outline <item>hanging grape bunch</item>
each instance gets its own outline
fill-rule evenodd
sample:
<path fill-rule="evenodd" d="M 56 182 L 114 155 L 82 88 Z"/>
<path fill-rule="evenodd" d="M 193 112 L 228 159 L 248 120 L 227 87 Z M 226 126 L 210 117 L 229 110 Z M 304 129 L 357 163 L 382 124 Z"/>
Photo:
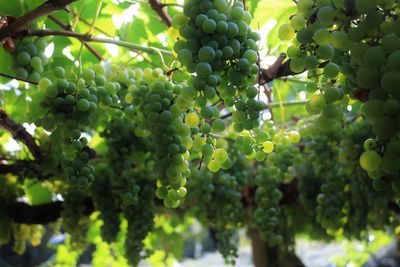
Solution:
<path fill-rule="evenodd" d="M 231 7 L 226 0 L 208 1 L 195 1 L 185 1 L 184 14 L 179 14 L 174 17 L 173 24 L 177 29 L 184 40 L 178 40 L 174 47 L 178 59 L 187 70 L 193 75 L 189 83 L 197 90 L 197 97 L 201 99 L 202 115 L 205 119 L 211 119 L 211 114 L 206 106 L 208 100 L 212 100 L 217 96 L 222 99 L 226 107 L 235 106 L 237 110 L 245 112 L 237 121 L 236 130 L 240 132 L 244 129 L 250 130 L 258 126 L 258 113 L 266 107 L 263 102 L 255 99 L 258 93 L 257 88 L 250 86 L 256 82 L 259 69 L 257 64 L 258 58 L 258 47 L 256 43 L 259 39 L 259 35 L 250 28 L 251 16 L 249 12 L 245 11 L 241 1 L 234 1 Z"/>
<path fill-rule="evenodd" d="M 27 79 L 31 81 L 38 81 L 41 77 L 45 66 L 48 62 L 48 58 L 45 56 L 44 51 L 48 44 L 47 40 L 36 38 L 38 39 L 26 38 L 16 44 L 16 46 L 12 53 L 14 58 L 14 66 L 16 75 L 18 78 Z"/>
<path fill-rule="evenodd" d="M 65 174 L 70 184 L 81 189 L 87 189 L 93 181 L 94 177 L 94 167 L 89 164 L 89 159 L 94 157 L 94 151 L 88 148 L 88 140 L 81 134 L 94 123 L 97 114 L 98 102 L 104 103 L 104 99 L 99 92 L 105 91 L 105 84 L 107 88 L 115 85 L 111 83 L 106 85 L 106 80 L 104 76 L 104 69 L 97 65 L 96 72 L 92 69 L 85 69 L 81 73 L 76 74 L 73 69 L 66 70 L 61 67 L 55 67 L 52 74 L 45 78 L 39 79 L 39 90 L 34 97 L 40 99 L 41 113 L 45 114 L 35 121 L 35 124 L 44 128 L 45 130 L 53 133 L 54 138 L 61 138 L 63 141 L 60 154 L 58 159 L 62 165 Z"/>
<path fill-rule="evenodd" d="M 400 35 L 399 27 L 400 21 L 393 9 L 395 5 L 394 1 L 366 1 L 362 0 L 350 1 L 325 1 L 301 0 L 296 3 L 298 13 L 291 17 L 290 24 L 283 25 L 280 29 L 280 37 L 285 40 L 291 40 L 296 36 L 293 46 L 289 47 L 288 52 L 291 61 L 290 66 L 293 72 L 301 72 L 305 69 L 309 69 L 309 77 L 315 80 L 316 84 L 308 86 L 309 90 L 318 92 L 310 99 L 306 109 L 312 114 L 321 114 L 316 121 L 317 128 L 326 131 L 337 129 L 340 110 L 347 106 L 349 96 L 363 102 L 361 110 L 372 128 L 375 138 L 366 141 L 365 147 L 366 151 L 361 155 L 360 160 L 361 167 L 368 172 L 369 176 L 374 179 L 379 179 L 398 175 L 400 168 L 400 142 L 399 138 L 400 120 Z"/>

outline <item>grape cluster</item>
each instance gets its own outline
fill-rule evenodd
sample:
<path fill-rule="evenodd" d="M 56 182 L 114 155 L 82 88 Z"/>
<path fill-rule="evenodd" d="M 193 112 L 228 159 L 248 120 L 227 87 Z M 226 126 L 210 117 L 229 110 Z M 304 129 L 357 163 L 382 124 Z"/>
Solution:
<path fill-rule="evenodd" d="M 388 203 L 392 197 L 390 186 L 385 182 L 377 184 L 375 180 L 371 180 L 359 165 L 358 159 L 363 150 L 362 141 L 372 134 L 366 120 L 348 120 L 341 131 L 323 134 L 318 131 L 315 125 L 308 125 L 302 129 L 302 134 L 307 142 L 302 158 L 294 165 L 296 176 L 300 182 L 300 199 L 305 208 L 313 215 L 329 235 L 335 236 L 339 233 L 351 237 L 360 237 L 365 229 L 369 227 L 380 228 L 388 224 Z M 383 195 L 375 190 L 386 190 L 387 194 Z"/>
<path fill-rule="evenodd" d="M 211 107 L 207 106 L 207 100 L 222 99 L 226 107 L 235 107 L 237 111 L 235 117 L 235 129 L 239 131 L 252 129 L 258 126 L 259 112 L 265 108 L 265 103 L 254 98 L 258 95 L 258 89 L 251 85 L 255 83 L 259 72 L 258 61 L 258 47 L 256 43 L 259 39 L 258 33 L 252 31 L 249 25 L 252 19 L 250 13 L 244 10 L 242 1 L 234 1 L 230 7 L 227 0 L 209 1 L 194 0 L 185 2 L 183 14 L 179 14 L 174 17 L 173 24 L 179 31 L 184 40 L 178 40 L 174 47 L 178 59 L 190 73 L 194 73 L 189 82 L 194 89 L 192 96 L 201 110 L 200 115 L 207 120 L 212 119 L 213 113 Z M 221 132 L 223 124 L 214 119 L 212 127 L 217 132 Z M 177 100 L 184 103 L 187 98 L 181 95 Z M 221 124 L 221 131 L 215 124 Z"/>
<path fill-rule="evenodd" d="M 205 168 L 198 169 L 193 167 L 192 172 L 192 178 L 188 181 L 189 194 L 186 203 L 188 208 L 195 212 L 197 218 L 214 229 L 216 231 L 217 245 L 219 251 L 225 259 L 227 264 L 234 264 L 237 253 L 237 241 L 235 235 L 237 228 L 243 224 L 244 220 L 244 209 L 242 203 L 242 189 L 246 183 L 252 171 L 246 163 L 243 157 L 236 151 L 231 151 L 231 155 L 233 162 L 232 167 L 214 174 Z M 210 202 L 219 203 L 219 205 L 209 205 Z"/>
<path fill-rule="evenodd" d="M 137 204 L 123 209 L 123 213 L 128 222 L 128 228 L 125 243 L 126 251 L 125 255 L 129 263 L 133 266 L 137 266 L 139 262 L 143 257 L 141 253 L 143 249 L 143 241 L 146 237 L 148 233 L 152 230 L 154 225 L 153 221 L 155 213 L 154 196 L 155 195 L 154 184 L 146 179 L 146 173 L 142 173 L 142 178 L 140 184 L 140 190 L 138 193 L 138 200 Z"/>
<path fill-rule="evenodd" d="M 282 197 L 282 193 L 279 189 L 279 185 L 281 184 L 280 173 L 276 167 L 270 167 L 268 168 L 264 167 L 258 169 L 258 173 L 254 180 L 257 187 L 255 199 L 257 205 L 253 215 L 255 225 L 259 230 L 264 240 L 268 241 L 271 246 L 282 245 L 283 239 L 279 232 L 280 224 L 280 217 L 281 209 L 279 203 Z"/>
<path fill-rule="evenodd" d="M 120 226 L 119 209 L 117 196 L 110 190 L 112 188 L 111 181 L 110 177 L 113 177 L 114 173 L 105 167 L 103 168 L 99 168 L 96 173 L 96 178 L 93 184 L 92 192 L 93 196 L 93 202 L 95 206 L 96 210 L 100 211 L 100 217 L 103 222 L 103 224 L 100 229 L 101 229 L 101 236 L 103 240 L 109 243 L 114 242 L 119 231 Z"/>
<path fill-rule="evenodd" d="M 175 85 L 159 72 L 155 71 L 151 72 L 145 71 L 142 80 L 137 81 L 136 89 L 132 92 L 133 99 L 133 103 L 136 107 L 138 114 L 140 114 L 137 134 L 145 136 L 150 134 L 155 143 L 156 152 L 159 162 L 154 166 L 158 173 L 158 187 L 156 193 L 158 198 L 163 199 L 165 206 L 176 208 L 180 205 L 181 199 L 186 196 L 186 178 L 190 176 L 190 172 L 188 160 L 189 154 L 188 150 L 192 146 L 191 129 L 185 122 L 192 124 L 195 118 L 188 118 L 189 114 L 183 119 L 182 112 L 174 101 L 174 95 L 182 89 L 179 85 Z"/>
<path fill-rule="evenodd" d="M 325 131 L 338 129 L 337 119 L 340 118 L 339 110 L 346 109 L 348 99 L 346 95 L 359 100 L 363 103 L 361 110 L 369 123 L 375 136 L 372 140 L 366 141 L 366 150 L 360 157 L 360 166 L 374 179 L 382 179 L 386 177 L 394 181 L 400 170 L 399 160 L 400 150 L 399 134 L 400 108 L 399 88 L 400 84 L 400 33 L 397 26 L 400 21 L 394 11 L 395 1 L 367 1 L 357 0 L 352 2 L 340 1 L 324 1 L 302 0 L 297 3 L 297 14 L 291 17 L 290 24 L 283 25 L 280 29 L 281 39 L 290 40 L 296 36 L 296 44 L 288 48 L 288 54 L 291 59 L 290 66 L 294 72 L 300 72 L 305 69 L 309 69 L 309 77 L 315 80 L 316 84 L 308 86 L 309 91 L 318 91 L 310 100 L 306 107 L 311 114 L 323 114 L 315 121 L 318 128 Z"/>
<path fill-rule="evenodd" d="M 71 237 L 71 244 L 73 248 L 77 249 L 81 249 L 87 246 L 86 236 L 88 232 L 89 226 L 90 221 L 86 214 L 87 206 L 86 196 L 80 192 L 76 190 L 70 189 L 63 195 L 64 199 L 63 204 L 63 209 L 61 213 L 62 222 L 63 228 Z"/>
<path fill-rule="evenodd" d="M 293 131 L 283 135 L 273 127 L 270 124 L 267 128 L 275 144 L 274 151 L 267 156 L 266 165 L 258 167 L 256 176 L 254 181 L 256 186 L 255 199 L 256 208 L 253 213 L 254 222 L 260 233 L 263 239 L 267 241 L 270 245 L 274 246 L 278 245 L 284 247 L 283 245 L 288 246 L 293 242 L 287 223 L 286 213 L 279 203 L 283 196 L 279 188 L 281 184 L 294 178 L 293 173 L 292 166 L 299 156 L 299 149 L 292 144 L 299 143 L 300 139 L 299 133 Z"/>
<path fill-rule="evenodd" d="M 72 68 L 67 70 L 61 67 L 54 67 L 52 74 L 39 80 L 39 91 L 36 97 L 42 100 L 39 102 L 42 107 L 37 109 L 42 111 L 45 115 L 38 114 L 39 118 L 35 122 L 37 126 L 41 126 L 47 131 L 52 132 L 51 138 L 63 140 L 61 148 L 62 152 L 59 159 L 70 184 L 77 187 L 82 190 L 87 189 L 94 180 L 94 168 L 88 161 L 95 156 L 95 152 L 87 146 L 88 142 L 87 138 L 82 135 L 88 128 L 94 124 L 98 114 L 98 104 L 103 103 L 105 99 L 100 92 L 106 91 L 107 87 L 115 90 L 116 83 L 106 83 L 105 70 L 100 66 L 96 66 L 95 70 L 91 69 L 84 69 L 79 77 Z"/>
<path fill-rule="evenodd" d="M 31 81 L 37 82 L 41 77 L 48 62 L 48 58 L 45 56 L 44 51 L 48 44 L 46 40 L 38 38 L 25 38 L 16 44 L 15 48 L 12 52 L 15 66 L 14 65 L 16 75 L 18 78 L 27 79 Z"/>
<path fill-rule="evenodd" d="M 153 174 L 154 164 L 154 157 L 147 152 L 155 150 L 150 137 L 137 137 L 139 133 L 143 134 L 143 129 L 138 130 L 137 122 L 132 112 L 129 108 L 125 108 L 124 111 L 118 110 L 114 111 L 114 116 L 106 122 L 107 126 L 100 135 L 104 138 L 107 149 L 106 155 L 107 161 L 97 167 L 96 178 L 92 189 L 95 205 L 101 212 L 100 216 L 103 221 L 101 229 L 103 239 L 108 242 L 114 242 L 120 228 L 120 213 L 124 216 L 128 223 L 127 235 L 125 239 L 126 257 L 132 266 L 137 266 L 139 262 L 145 255 L 142 254 L 143 246 L 143 241 L 147 235 L 153 228 L 153 218 L 155 214 L 155 188 L 154 183 L 157 178 L 157 174 Z M 120 97 L 125 98 L 130 94 L 127 86 L 122 82 Z M 129 103 L 121 103 L 127 107 L 129 107 Z M 107 199 L 103 198 L 105 194 L 109 197 Z"/>

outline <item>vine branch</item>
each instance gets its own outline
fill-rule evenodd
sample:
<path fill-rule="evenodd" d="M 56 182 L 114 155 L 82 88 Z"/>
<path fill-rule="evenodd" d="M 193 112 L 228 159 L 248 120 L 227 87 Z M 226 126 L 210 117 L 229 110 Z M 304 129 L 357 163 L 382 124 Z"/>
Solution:
<path fill-rule="evenodd" d="M 161 19 L 167 27 L 171 27 L 172 23 L 172 21 L 169 15 L 164 9 L 164 8 L 166 5 L 161 3 L 160 0 L 149 0 L 149 3 L 152 9 L 159 15 Z"/>
<path fill-rule="evenodd" d="M 36 36 L 40 37 L 51 36 L 61 36 L 75 38 L 80 40 L 84 42 L 92 42 L 101 43 L 114 44 L 119 46 L 128 48 L 133 50 L 142 51 L 151 54 L 158 54 L 160 53 L 168 55 L 174 55 L 171 51 L 166 50 L 148 46 L 143 46 L 124 41 L 111 39 L 112 38 L 103 38 L 92 36 L 87 34 L 83 34 L 71 31 L 61 30 L 31 30 L 18 33 L 16 36 L 19 36 L 23 37 L 28 36 Z"/>
<path fill-rule="evenodd" d="M 305 68 L 303 71 L 299 72 L 293 72 L 290 67 L 290 64 L 291 60 L 283 61 L 287 58 L 286 54 L 282 53 L 272 65 L 267 69 L 261 69 L 260 72 L 259 83 L 262 84 L 268 83 L 276 79 L 293 75 L 297 75 L 303 73 L 308 70 Z M 321 68 L 325 67 L 328 62 L 326 61 L 319 64 L 317 68 Z"/>
<path fill-rule="evenodd" d="M 63 10 L 70 4 L 78 0 L 49 0 L 32 10 L 26 13 L 0 30 L 0 41 L 8 37 L 11 37 L 15 35 L 19 32 L 25 30 L 27 24 L 36 19 L 57 10 Z"/>
<path fill-rule="evenodd" d="M 38 82 L 32 81 L 25 79 L 14 76 L 8 74 L 2 73 L 0 71 L 0 76 L 5 77 L 11 79 L 13 79 L 25 82 L 31 84 L 38 85 Z"/>
<path fill-rule="evenodd" d="M 53 21 L 53 22 L 59 26 L 64 30 L 70 31 L 71 29 L 72 28 L 68 25 L 64 23 L 57 18 L 51 15 L 49 15 L 48 18 Z M 100 61 L 103 61 L 104 59 L 96 49 L 94 48 L 89 44 L 85 42 L 83 42 L 84 46 Z"/>
<path fill-rule="evenodd" d="M 0 127 L 3 128 L 12 134 L 12 135 L 15 139 L 20 141 L 24 143 L 32 154 L 36 160 L 41 161 L 42 157 L 41 152 L 39 147 L 36 143 L 34 138 L 27 131 L 23 126 L 15 122 L 10 118 L 9 117 L 4 110 L 0 109 Z"/>

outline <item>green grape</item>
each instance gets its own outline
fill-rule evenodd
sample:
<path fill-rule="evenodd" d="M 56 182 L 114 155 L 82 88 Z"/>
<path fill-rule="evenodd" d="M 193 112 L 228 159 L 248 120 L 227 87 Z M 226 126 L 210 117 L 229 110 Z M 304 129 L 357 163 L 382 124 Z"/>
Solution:
<path fill-rule="evenodd" d="M 384 73 L 381 79 L 381 85 L 383 89 L 389 93 L 398 93 L 399 91 L 398 89 L 400 85 L 400 72 L 394 71 L 391 71 Z"/>
<path fill-rule="evenodd" d="M 398 100 L 391 98 L 390 98 L 386 100 L 383 105 L 382 108 L 385 114 L 396 117 L 399 115 L 400 115 L 400 103 Z"/>
<path fill-rule="evenodd" d="M 228 22 L 227 36 L 230 38 L 233 38 L 237 36 L 239 32 L 239 29 L 236 23 L 232 22 Z"/>
<path fill-rule="evenodd" d="M 394 34 L 388 34 L 383 37 L 381 46 L 383 50 L 387 53 L 392 53 L 400 49 L 400 39 Z"/>
<path fill-rule="evenodd" d="M 318 10 L 317 15 L 318 22 L 325 26 L 327 26 L 329 27 L 333 25 L 335 16 L 336 16 L 335 10 L 333 7 L 329 6 L 326 6 L 322 7 Z"/>
<path fill-rule="evenodd" d="M 88 111 L 90 107 L 90 104 L 88 100 L 86 99 L 81 99 L 77 101 L 77 108 L 81 111 Z"/>
<path fill-rule="evenodd" d="M 332 46 L 330 45 L 322 45 L 317 49 L 316 54 L 318 58 L 324 60 L 328 60 L 332 59 L 334 54 L 334 50 Z"/>
<path fill-rule="evenodd" d="M 212 74 L 212 70 L 211 65 L 205 62 L 201 62 L 197 64 L 195 68 L 196 73 L 201 77 L 205 78 Z"/>
<path fill-rule="evenodd" d="M 199 50 L 198 55 L 199 60 L 205 62 L 209 62 L 209 63 L 213 61 L 215 57 L 215 52 L 213 48 L 209 46 L 204 46 Z"/>
<path fill-rule="evenodd" d="M 18 52 L 17 58 L 17 62 L 22 65 L 27 65 L 29 64 L 31 59 L 31 55 L 27 52 L 23 51 L 19 53 Z"/>
<path fill-rule="evenodd" d="M 295 34 L 295 33 L 291 25 L 289 24 L 283 24 L 279 29 L 279 37 L 283 40 L 290 40 L 294 38 Z"/>
<path fill-rule="evenodd" d="M 376 10 L 377 5 L 377 1 L 375 0 L 355 0 L 355 6 L 357 11 L 362 14 L 367 14 L 371 13 Z"/>
<path fill-rule="evenodd" d="M 36 57 L 32 57 L 30 61 L 30 66 L 36 69 L 41 68 L 42 66 L 42 61 L 40 57 L 34 56 Z"/>
<path fill-rule="evenodd" d="M 317 112 L 321 112 L 322 110 L 326 105 L 326 100 L 324 96 L 320 94 L 318 95 L 314 95 L 310 98 L 309 102 L 310 108 L 317 111 Z"/>
<path fill-rule="evenodd" d="M 187 23 L 187 18 L 184 14 L 180 13 L 176 14 L 172 19 L 172 26 L 176 29 L 178 29 L 183 26 Z"/>
<path fill-rule="evenodd" d="M 365 150 L 367 151 L 376 149 L 377 147 L 377 143 L 375 139 L 370 138 L 364 141 L 364 145 L 363 145 Z"/>
<path fill-rule="evenodd" d="M 199 121 L 199 115 L 198 117 L 197 113 L 188 113 L 185 117 L 185 123 L 190 127 L 196 127 L 199 123 L 200 119 Z"/>
<path fill-rule="evenodd" d="M 302 44 L 307 44 L 312 42 L 313 38 L 313 34 L 310 30 L 306 29 L 302 29 L 300 30 L 299 30 L 296 36 L 298 42 Z"/>
<path fill-rule="evenodd" d="M 227 160 L 228 160 L 228 155 L 225 149 L 221 148 L 216 148 L 218 149 L 214 150 L 213 155 L 214 160 L 215 160 L 220 163 L 221 163 L 221 164 Z"/>
<path fill-rule="evenodd" d="M 370 150 L 370 151 L 364 151 L 360 157 L 360 166 L 365 170 L 371 172 L 378 170 L 382 160 L 378 153 L 375 152 L 375 151 Z"/>
<path fill-rule="evenodd" d="M 338 49 L 347 50 L 349 50 L 351 46 L 351 42 L 350 41 L 347 33 L 343 31 L 335 31 L 331 33 L 331 40 L 332 46 Z"/>
<path fill-rule="evenodd" d="M 221 119 L 215 119 L 212 124 L 212 128 L 213 132 L 220 133 L 224 131 L 225 129 L 225 122 Z"/>
<path fill-rule="evenodd" d="M 338 76 L 339 74 L 339 66 L 334 63 L 328 63 L 324 68 L 324 74 L 327 78 L 331 78 L 332 79 Z"/>
<path fill-rule="evenodd" d="M 247 59 L 249 62 L 250 63 L 256 63 L 258 59 L 258 55 L 256 51 L 252 50 L 246 50 L 243 55 L 243 57 Z"/>
<path fill-rule="evenodd" d="M 305 65 L 305 60 L 303 58 L 299 58 L 299 57 L 297 58 L 292 58 L 290 62 L 290 67 L 292 71 L 296 73 L 300 73 L 304 71 L 306 64 Z"/>
<path fill-rule="evenodd" d="M 65 76 L 65 69 L 62 67 L 58 66 L 53 69 L 53 73 L 59 78 L 64 78 Z"/>
<path fill-rule="evenodd" d="M 27 70 L 25 68 L 19 67 L 21 68 L 17 68 L 15 72 L 17 77 L 24 79 L 28 78 L 28 74 L 29 75 Z"/>
<path fill-rule="evenodd" d="M 364 64 L 368 67 L 375 67 L 383 65 L 383 64 L 385 61 L 385 54 L 381 47 L 376 47 L 371 47 L 367 49 L 364 53 L 363 58 Z"/>
<path fill-rule="evenodd" d="M 207 166 L 210 171 L 216 173 L 214 172 L 218 172 L 221 168 L 221 166 L 219 162 L 215 160 L 211 160 L 208 164 Z"/>
<path fill-rule="evenodd" d="M 267 153 L 267 154 L 272 152 L 274 149 L 274 144 L 270 141 L 265 141 L 263 144 L 263 152 Z"/>
<path fill-rule="evenodd" d="M 206 19 L 202 25 L 202 30 L 203 28 L 204 32 L 209 33 L 213 33 L 217 30 L 216 29 L 217 26 L 215 21 L 211 19 Z"/>
<path fill-rule="evenodd" d="M 292 16 L 290 20 L 290 24 L 293 29 L 297 31 L 298 31 L 304 28 L 306 22 L 305 18 L 301 15 L 297 14 L 297 15 Z"/>
<path fill-rule="evenodd" d="M 365 89 L 371 88 L 377 85 L 379 81 L 379 76 L 376 70 L 371 68 L 368 68 L 362 67 L 358 69 L 356 77 L 357 83 L 363 88 L 367 88 Z"/>
<path fill-rule="evenodd" d="M 319 116 L 315 123 L 319 130 L 320 129 L 322 131 L 330 131 L 332 129 L 333 125 L 333 124 L 332 120 L 324 116 Z"/>
<path fill-rule="evenodd" d="M 323 46 L 331 44 L 330 43 L 330 34 L 328 30 L 321 28 L 323 29 L 319 29 L 314 33 L 313 38 L 316 44 L 320 45 L 318 46 Z"/>

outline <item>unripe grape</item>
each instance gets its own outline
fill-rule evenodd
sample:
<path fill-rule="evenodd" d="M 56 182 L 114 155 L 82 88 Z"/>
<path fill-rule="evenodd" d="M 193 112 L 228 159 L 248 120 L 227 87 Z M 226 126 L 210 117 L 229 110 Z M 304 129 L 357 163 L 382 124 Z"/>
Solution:
<path fill-rule="evenodd" d="M 223 120 L 221 119 L 215 119 L 212 124 L 212 130 L 217 133 L 223 132 L 225 129 L 225 124 Z"/>
<path fill-rule="evenodd" d="M 209 63 L 213 61 L 215 57 L 215 52 L 213 48 L 209 46 L 204 46 L 199 50 L 198 55 L 198 57 L 200 61 L 209 62 Z"/>
<path fill-rule="evenodd" d="M 283 40 L 290 40 L 294 38 L 295 34 L 294 30 L 293 29 L 290 24 L 283 24 L 279 29 L 279 37 Z"/>
<path fill-rule="evenodd" d="M 267 141 L 263 143 L 263 152 L 267 153 L 267 154 L 272 152 L 274 149 L 274 145 L 271 141 Z"/>
<path fill-rule="evenodd" d="M 17 62 L 22 65 L 27 65 L 29 64 L 31 59 L 31 55 L 28 53 L 24 51 L 20 52 L 19 52 L 17 56 Z"/>
<path fill-rule="evenodd" d="M 369 151 L 365 151 L 361 156 L 359 162 L 360 162 L 360 166 L 365 170 L 369 172 L 372 172 L 378 170 L 381 163 L 381 158 L 377 152 L 371 150 Z"/>
<path fill-rule="evenodd" d="M 324 68 L 324 75 L 328 78 L 332 79 L 338 76 L 339 72 L 339 66 L 334 63 L 328 63 Z"/>
<path fill-rule="evenodd" d="M 321 29 L 319 29 L 314 33 L 313 38 L 316 44 L 320 45 L 318 46 L 328 45 L 330 42 L 330 35 L 329 31 L 323 28 Z"/>
<path fill-rule="evenodd" d="M 203 28 L 204 32 L 209 33 L 214 33 L 216 29 L 216 25 L 217 26 L 215 21 L 211 19 L 206 19 L 203 24 L 202 26 L 202 30 Z"/>
<path fill-rule="evenodd" d="M 90 104 L 88 100 L 86 99 L 80 99 L 80 101 L 79 99 L 77 103 L 77 107 L 80 111 L 84 111 L 84 112 L 89 110 L 90 106 Z"/>
<path fill-rule="evenodd" d="M 293 29 L 297 31 L 298 31 L 304 28 L 306 22 L 305 18 L 301 15 L 297 14 L 297 15 L 292 16 L 290 20 L 290 24 Z"/>
<path fill-rule="evenodd" d="M 199 123 L 199 117 L 196 113 L 192 112 L 194 113 L 188 113 L 185 117 L 185 123 L 190 127 L 196 127 Z"/>
<path fill-rule="evenodd" d="M 211 160 L 208 164 L 207 166 L 210 171 L 215 173 L 219 171 L 221 168 L 221 166 L 219 162 L 215 160 Z"/>

